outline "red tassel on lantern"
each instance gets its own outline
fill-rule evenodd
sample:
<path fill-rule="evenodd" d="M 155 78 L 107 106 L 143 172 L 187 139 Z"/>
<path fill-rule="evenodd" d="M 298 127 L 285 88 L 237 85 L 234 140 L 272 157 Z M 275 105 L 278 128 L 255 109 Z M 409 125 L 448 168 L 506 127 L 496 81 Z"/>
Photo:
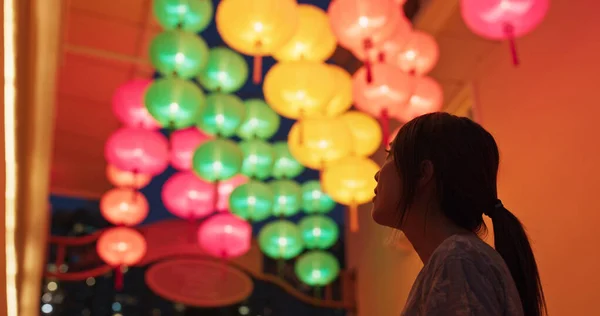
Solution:
<path fill-rule="evenodd" d="M 114 284 L 115 290 L 120 291 L 122 291 L 124 286 L 124 279 L 123 266 L 119 266 L 114 269 L 115 275 Z"/>

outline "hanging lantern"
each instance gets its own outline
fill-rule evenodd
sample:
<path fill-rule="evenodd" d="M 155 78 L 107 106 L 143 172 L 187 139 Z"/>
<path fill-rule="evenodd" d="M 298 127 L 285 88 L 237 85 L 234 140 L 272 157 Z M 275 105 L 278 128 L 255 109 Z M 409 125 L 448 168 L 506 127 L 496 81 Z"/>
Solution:
<path fill-rule="evenodd" d="M 387 63 L 391 61 L 395 61 L 396 56 L 402 52 L 412 32 L 412 27 L 410 22 L 406 17 L 401 16 L 395 30 L 394 31 L 391 36 L 376 47 L 367 51 L 365 51 L 363 46 L 353 47 L 352 52 L 359 60 L 371 63 Z"/>
<path fill-rule="evenodd" d="M 177 78 L 162 78 L 154 81 L 152 85 L 148 88 L 145 98 L 145 105 L 149 112 L 163 127 L 171 129 L 177 129 L 189 127 L 194 123 L 196 118 L 203 110 L 206 104 L 205 96 L 200 88 L 190 81 Z"/>
<path fill-rule="evenodd" d="M 320 215 L 311 215 L 303 218 L 298 224 L 303 240 L 306 249 L 326 249 L 331 247 L 337 242 L 339 235 L 339 230 L 337 225 L 333 220 L 328 217 Z"/>
<path fill-rule="evenodd" d="M 193 221 L 204 217 L 210 214 L 214 211 L 214 188 L 213 184 L 204 181 L 191 172 L 177 172 L 169 178 L 163 185 L 161 196 L 166 209 L 175 216 L 186 220 Z"/>
<path fill-rule="evenodd" d="M 340 160 L 326 168 L 321 175 L 321 180 L 324 191 L 335 201 L 349 206 L 350 216 L 350 231 L 358 231 L 358 218 L 357 209 L 358 205 L 369 202 L 373 199 L 376 182 L 374 178 L 379 169 L 378 165 L 370 159 L 355 156 L 351 156 Z"/>
<path fill-rule="evenodd" d="M 239 127 L 242 123 L 245 117 L 246 111 L 245 106 L 241 99 L 232 94 L 213 93 L 208 95 L 207 100 L 207 107 L 202 113 L 197 121 L 197 127 L 209 134 L 225 137 L 230 137 L 234 135 Z"/>
<path fill-rule="evenodd" d="M 208 46 L 201 37 L 196 34 L 176 30 L 171 31 L 166 31 L 154 37 L 150 45 L 149 52 L 151 63 L 158 72 L 165 76 L 170 76 L 174 75 L 184 79 L 189 79 L 199 74 L 204 68 L 208 60 Z"/>
<path fill-rule="evenodd" d="M 194 171 L 203 179 L 210 182 L 221 181 L 226 180 L 238 174 L 241 168 L 243 160 L 243 154 L 238 146 L 235 142 L 225 139 L 215 139 L 204 143 L 195 151 L 192 162 Z"/>
<path fill-rule="evenodd" d="M 127 127 L 135 127 L 153 130 L 159 129 L 160 127 L 159 123 L 150 115 L 144 104 L 144 96 L 147 89 L 153 80 L 137 79 L 122 85 L 117 89 L 113 97 L 112 104 L 113 111 L 119 121 Z"/>
<path fill-rule="evenodd" d="M 377 151 L 382 141 L 382 134 L 378 121 L 363 112 L 355 111 L 349 111 L 343 114 L 339 117 L 345 122 L 351 132 L 352 140 L 352 154 L 357 156 L 368 157 Z"/>
<path fill-rule="evenodd" d="M 289 147 L 287 142 L 275 142 L 272 146 L 274 153 L 274 161 L 272 173 L 273 178 L 278 179 L 292 179 L 300 175 L 304 170 L 304 166 L 295 159 L 290 152 Z"/>
<path fill-rule="evenodd" d="M 201 248 L 210 255 L 218 258 L 227 259 L 238 257 L 248 252 L 251 247 L 252 233 L 252 229 L 251 225 L 239 218 L 231 214 L 223 213 L 211 217 L 204 222 L 198 230 L 198 242 Z"/>
<path fill-rule="evenodd" d="M 229 204 L 230 197 L 233 191 L 240 186 L 248 182 L 248 178 L 244 175 L 238 174 L 229 179 L 219 182 L 218 191 L 217 212 L 223 212 L 231 210 Z"/>
<path fill-rule="evenodd" d="M 121 128 L 113 133 L 106 142 L 105 147 L 105 157 L 108 163 L 121 170 L 131 172 L 137 174 L 144 174 L 154 176 L 163 172 L 168 165 L 168 141 L 163 135 L 155 131 L 151 131 L 139 128 Z"/>
<path fill-rule="evenodd" d="M 347 135 L 350 135 L 350 130 L 346 125 L 344 121 L 339 118 L 312 118 L 296 122 L 292 127 L 288 135 L 288 141 L 290 152 L 300 163 L 309 168 L 319 170 L 326 166 L 327 164 L 340 159 L 350 154 L 352 147 L 352 139 Z"/>
<path fill-rule="evenodd" d="M 230 211 L 234 214 L 246 220 L 255 222 L 267 219 L 272 213 L 274 197 L 273 190 L 269 185 L 256 181 L 251 181 L 237 187 L 231 194 L 229 199 Z"/>
<path fill-rule="evenodd" d="M 332 97 L 322 113 L 327 117 L 335 117 L 345 112 L 351 108 L 353 102 L 352 89 L 352 79 L 349 73 L 344 69 L 336 65 L 328 65 L 332 73 L 335 85 L 335 90 Z"/>
<path fill-rule="evenodd" d="M 197 33 L 203 31 L 211 22 L 213 15 L 214 8 L 211 0 L 153 0 L 153 13 L 160 25 L 167 30 L 180 29 L 193 33 Z"/>
<path fill-rule="evenodd" d="M 100 210 L 103 217 L 109 222 L 118 226 L 134 226 L 142 222 L 147 216 L 149 208 L 148 201 L 142 193 L 131 189 L 121 188 L 115 188 L 106 192 L 102 197 L 100 201 Z"/>
<path fill-rule="evenodd" d="M 244 101 L 246 108 L 246 114 L 245 119 L 237 131 L 237 136 L 242 139 L 247 140 L 256 138 L 266 140 L 271 138 L 277 131 L 280 125 L 280 117 L 272 110 L 270 106 L 260 99 L 251 99 Z"/>
<path fill-rule="evenodd" d="M 514 66 L 519 65 L 519 59 L 517 53 L 515 39 L 528 33 L 540 24 L 544 18 L 548 10 L 549 4 L 549 0 L 526 0 L 518 1 L 496 0 L 481 1 L 475 0 L 461 0 L 461 10 L 462 16 L 467 26 L 475 33 L 485 38 L 495 40 L 508 40 L 510 45 Z"/>
<path fill-rule="evenodd" d="M 116 227 L 104 231 L 100 236 L 96 244 L 97 253 L 104 262 L 115 269 L 115 288 L 120 291 L 123 286 L 123 281 L 122 268 L 134 265 L 141 261 L 145 254 L 147 249 L 146 242 L 142 234 L 133 229 L 125 227 Z"/>
<path fill-rule="evenodd" d="M 439 58 L 439 49 L 434 37 L 422 31 L 413 31 L 409 36 L 401 52 L 394 57 L 390 62 L 396 65 L 406 73 L 422 76 L 431 71 L 435 66 Z"/>
<path fill-rule="evenodd" d="M 146 174 L 134 173 L 130 171 L 124 171 L 119 169 L 114 166 L 109 164 L 106 168 L 106 175 L 108 180 L 110 184 L 118 188 L 123 188 L 140 189 L 148 185 L 152 178 L 151 176 Z"/>
<path fill-rule="evenodd" d="M 268 183 L 274 195 L 274 203 L 272 212 L 274 216 L 287 217 L 295 215 L 300 211 L 302 204 L 302 194 L 301 187 L 296 182 L 289 180 L 274 180 Z"/>
<path fill-rule="evenodd" d="M 269 257 L 275 259 L 285 259 L 285 260 L 293 258 L 302 252 L 304 246 L 302 242 L 302 237 L 298 228 L 294 223 L 286 220 L 279 220 L 268 223 L 264 226 L 259 233 L 258 238 L 259 246 L 264 253 Z"/>
<path fill-rule="evenodd" d="M 406 0 L 393 0 L 393 1 L 395 4 L 403 6 L 406 2 Z"/>
<path fill-rule="evenodd" d="M 312 180 L 306 182 L 302 184 L 301 188 L 302 192 L 302 208 L 306 214 L 324 214 L 330 212 L 336 206 L 336 202 L 331 199 L 331 197 L 322 191 L 320 182 L 317 180 Z"/>
<path fill-rule="evenodd" d="M 292 61 L 305 60 L 310 61 L 323 62 L 329 58 L 334 52 L 337 46 L 337 42 L 330 25 L 327 14 L 321 9 L 315 6 L 306 4 L 298 4 L 299 24 L 292 38 L 284 45 L 278 49 L 273 53 L 273 57 L 279 61 Z"/>
<path fill-rule="evenodd" d="M 304 283 L 310 286 L 320 287 L 328 285 L 336 279 L 340 271 L 339 263 L 333 255 L 323 251 L 312 251 L 306 253 L 299 257 L 295 264 L 295 271 L 298 278 Z"/>
<path fill-rule="evenodd" d="M 419 116 L 430 113 L 439 111 L 442 109 L 443 101 L 443 91 L 441 86 L 433 79 L 429 77 L 419 77 L 415 79 L 415 90 L 409 101 L 408 105 L 405 110 L 402 116 L 402 121 L 407 122 Z"/>
<path fill-rule="evenodd" d="M 181 171 L 191 170 L 192 166 L 192 159 L 194 151 L 203 143 L 211 139 L 211 137 L 194 127 L 177 130 L 172 133 L 170 137 L 171 148 L 170 151 L 170 162 L 173 167 Z"/>
<path fill-rule="evenodd" d="M 275 64 L 266 75 L 263 87 L 263 93 L 268 104 L 279 114 L 285 117 L 293 119 L 298 119 L 312 116 L 322 114 L 334 95 L 336 90 L 335 78 L 331 67 L 323 63 L 304 61 L 297 61 L 295 62 L 284 62 Z"/>
<path fill-rule="evenodd" d="M 248 66 L 243 56 L 228 48 L 224 47 L 217 47 L 210 49 L 206 69 L 199 74 L 198 80 L 205 89 L 212 92 L 233 93 L 239 90 L 245 83 L 248 77 Z"/>
<path fill-rule="evenodd" d="M 255 56 L 253 74 L 254 83 L 260 83 L 262 72 L 262 56 L 272 55 L 278 49 L 287 43 L 293 36 L 299 23 L 299 16 L 296 1 L 266 0 L 257 0 L 251 1 L 243 0 L 221 1 L 216 12 L 217 30 L 226 44 L 237 51 L 247 55 Z"/>
<path fill-rule="evenodd" d="M 242 164 L 241 173 L 251 178 L 263 180 L 271 176 L 273 166 L 274 158 L 273 150 L 270 144 L 261 140 L 247 140 L 239 143 L 239 146 L 244 156 L 244 159 Z"/>

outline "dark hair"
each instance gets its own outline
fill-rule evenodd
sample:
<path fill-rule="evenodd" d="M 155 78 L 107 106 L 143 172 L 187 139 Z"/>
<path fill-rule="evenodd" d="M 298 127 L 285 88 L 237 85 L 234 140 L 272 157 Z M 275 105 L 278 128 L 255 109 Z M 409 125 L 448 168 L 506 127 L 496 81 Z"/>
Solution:
<path fill-rule="evenodd" d="M 536 316 L 547 314 L 546 306 L 537 266 L 527 235 L 520 221 L 498 201 L 497 190 L 497 175 L 499 163 L 499 151 L 493 136 L 478 124 L 467 118 L 459 117 L 445 113 L 433 113 L 421 116 L 409 122 L 402 127 L 392 145 L 393 154 L 403 185 L 400 224 L 404 220 L 406 212 L 414 201 L 417 182 L 420 176 L 422 162 L 430 161 L 433 166 L 437 192 L 437 197 L 443 214 L 459 226 L 472 232 L 479 233 L 486 230 L 483 220 L 483 213 L 491 215 L 494 228 L 495 248 L 503 258 L 511 273 L 519 293 L 525 315 Z"/>

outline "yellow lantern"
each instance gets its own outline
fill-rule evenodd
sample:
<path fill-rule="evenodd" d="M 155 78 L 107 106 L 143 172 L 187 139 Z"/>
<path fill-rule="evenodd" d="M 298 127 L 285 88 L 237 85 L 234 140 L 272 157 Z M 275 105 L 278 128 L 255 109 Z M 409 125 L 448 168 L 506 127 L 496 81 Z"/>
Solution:
<path fill-rule="evenodd" d="M 379 124 L 377 120 L 363 112 L 357 111 L 349 111 L 343 114 L 339 117 L 344 121 L 350 130 L 353 138 L 352 145 L 353 143 L 352 154 L 354 155 L 363 157 L 367 157 L 373 154 L 380 146 L 382 139 L 382 132 Z"/>
<path fill-rule="evenodd" d="M 347 111 L 351 107 L 353 102 L 352 89 L 352 77 L 346 70 L 336 65 L 329 65 L 333 75 L 335 84 L 335 92 L 329 103 L 326 107 L 323 113 L 326 116 L 330 117 L 337 116 Z"/>
<path fill-rule="evenodd" d="M 283 62 L 275 64 L 267 73 L 264 81 L 263 90 L 264 95 L 267 102 L 276 112 L 285 117 L 293 119 L 297 119 L 309 117 L 316 115 L 322 115 L 322 113 L 331 100 L 335 93 L 336 87 L 336 83 L 334 73 L 329 65 L 323 63 L 306 61 L 297 61 L 293 62 Z"/>
<path fill-rule="evenodd" d="M 298 5 L 295 0 L 228 0 L 221 1 L 217 9 L 215 18 L 218 32 L 225 43 L 232 48 L 244 54 L 254 56 L 253 81 L 259 84 L 262 74 L 262 56 L 270 55 L 289 41 L 295 33 L 299 23 Z"/>
<path fill-rule="evenodd" d="M 274 52 L 273 57 L 279 61 L 296 61 L 300 60 L 317 61 L 325 61 L 333 54 L 336 48 L 337 44 L 336 38 L 331 29 L 327 14 L 321 9 L 315 6 L 306 4 L 298 5 L 299 13 L 299 25 L 294 35 L 286 44 Z"/>
<path fill-rule="evenodd" d="M 327 166 L 321 174 L 321 181 L 323 190 L 336 202 L 349 206 L 350 218 L 350 231 L 358 231 L 358 218 L 357 209 L 358 205 L 372 201 L 376 184 L 374 177 L 379 168 L 378 164 L 367 158 L 355 156 L 349 156 L 335 162 Z"/>
<path fill-rule="evenodd" d="M 344 122 L 338 118 L 328 118 L 321 117 L 317 118 L 311 118 L 296 122 L 292 127 L 288 135 L 289 150 L 293 157 L 306 167 L 319 170 L 322 169 L 330 163 L 338 160 L 350 154 L 352 146 L 352 137 L 348 137 L 350 131 Z"/>

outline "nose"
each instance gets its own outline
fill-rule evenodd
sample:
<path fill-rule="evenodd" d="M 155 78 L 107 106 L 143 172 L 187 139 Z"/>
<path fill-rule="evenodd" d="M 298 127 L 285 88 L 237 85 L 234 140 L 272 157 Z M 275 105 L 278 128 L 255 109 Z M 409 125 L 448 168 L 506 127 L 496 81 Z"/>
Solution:
<path fill-rule="evenodd" d="M 378 171 L 378 173 L 377 171 L 375 175 L 374 178 L 378 183 L 378 181 L 380 173 L 380 171 Z"/>

